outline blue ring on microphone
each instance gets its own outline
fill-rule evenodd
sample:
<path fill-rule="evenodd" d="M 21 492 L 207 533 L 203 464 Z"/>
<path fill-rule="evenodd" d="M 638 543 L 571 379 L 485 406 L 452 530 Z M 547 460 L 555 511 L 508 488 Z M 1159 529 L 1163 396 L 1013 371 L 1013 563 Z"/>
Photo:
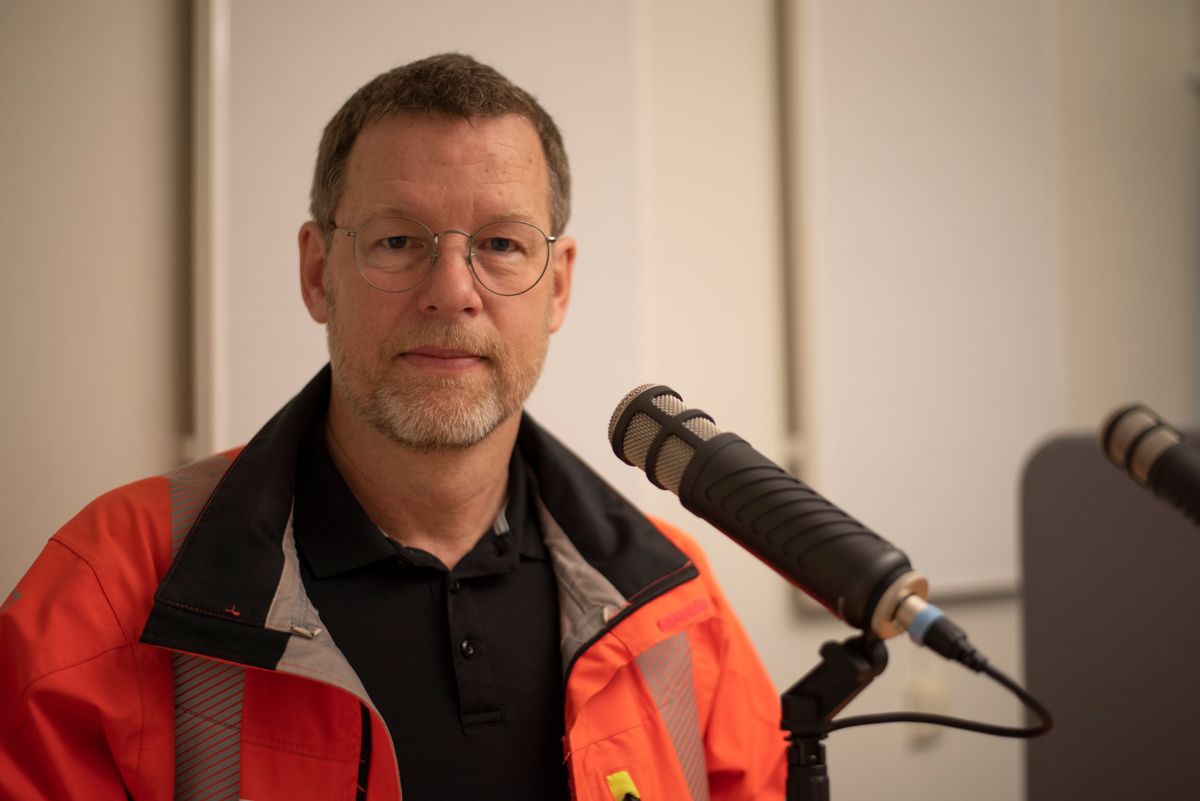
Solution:
<path fill-rule="evenodd" d="M 941 609 L 929 603 L 916 615 L 908 627 L 908 632 L 911 638 L 918 644 L 924 644 L 924 638 L 930 627 L 945 615 Z"/>

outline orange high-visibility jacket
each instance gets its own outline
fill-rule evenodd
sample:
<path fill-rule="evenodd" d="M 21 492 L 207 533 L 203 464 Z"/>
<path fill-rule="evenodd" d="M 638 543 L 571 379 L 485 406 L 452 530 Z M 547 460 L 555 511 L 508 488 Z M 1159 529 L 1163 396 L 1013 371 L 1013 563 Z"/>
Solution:
<path fill-rule="evenodd" d="M 303 590 L 290 522 L 295 459 L 301 435 L 328 403 L 328 367 L 243 449 L 120 488 L 97 499 L 55 535 L 0 610 L 0 799 L 247 799 L 254 801 L 401 799 L 401 782 L 387 729 Z M 695 545 L 677 530 L 643 516 L 526 416 L 517 443 L 536 483 L 542 528 L 558 580 L 565 689 L 564 753 L 574 798 L 584 801 L 783 798 L 786 766 L 778 696 Z M 511 798 L 516 789 L 496 787 L 495 799 Z"/>

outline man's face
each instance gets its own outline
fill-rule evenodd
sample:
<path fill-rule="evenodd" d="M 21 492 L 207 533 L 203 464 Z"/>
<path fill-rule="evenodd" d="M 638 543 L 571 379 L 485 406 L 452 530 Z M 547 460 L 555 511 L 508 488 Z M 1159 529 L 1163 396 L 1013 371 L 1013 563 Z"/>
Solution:
<path fill-rule="evenodd" d="M 549 267 L 539 283 L 526 294 L 506 298 L 492 294 L 475 282 L 466 262 L 466 236 L 442 236 L 440 257 L 429 276 L 407 292 L 387 293 L 371 287 L 356 271 L 351 237 L 336 231 L 326 253 L 324 232 L 312 222 L 301 229 L 302 282 L 307 308 L 317 321 L 327 323 L 335 390 L 356 417 L 399 443 L 424 449 L 465 447 L 479 442 L 520 409 L 541 372 L 550 334 L 560 327 L 566 310 L 574 252 L 574 241 L 564 238 L 554 244 Z M 375 217 L 402 216 L 420 221 L 434 231 L 453 229 L 471 232 L 490 222 L 521 219 L 549 231 L 548 175 L 540 143 L 532 124 L 520 116 L 472 119 L 420 115 L 386 119 L 367 126 L 357 138 L 348 160 L 346 181 L 335 220 L 339 226 L 353 231 Z"/>

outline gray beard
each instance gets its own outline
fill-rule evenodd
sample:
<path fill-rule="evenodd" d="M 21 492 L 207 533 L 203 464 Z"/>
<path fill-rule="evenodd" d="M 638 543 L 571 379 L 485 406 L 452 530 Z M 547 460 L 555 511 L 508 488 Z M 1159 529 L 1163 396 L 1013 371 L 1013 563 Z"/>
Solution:
<path fill-rule="evenodd" d="M 478 393 L 479 397 L 465 397 L 466 390 L 456 387 L 451 381 L 439 382 L 434 393 L 429 392 L 429 381 L 419 385 L 377 385 L 364 397 L 346 382 L 339 381 L 339 389 L 355 413 L 378 431 L 398 443 L 417 450 L 434 451 L 468 448 L 482 441 L 507 419 L 520 410 L 529 392 L 520 392 L 510 395 L 510 403 L 503 403 L 498 392 Z M 540 363 L 529 379 L 529 390 L 540 371 Z"/>
<path fill-rule="evenodd" d="M 459 327 L 440 323 L 414 326 L 365 359 L 344 345 L 335 300 L 330 294 L 327 337 L 333 372 L 334 386 L 356 415 L 395 442 L 413 449 L 429 451 L 461 449 L 476 445 L 521 409 L 542 371 L 549 340 L 549 308 L 546 317 L 547 328 L 543 345 L 535 359 L 520 365 L 499 340 L 472 334 Z M 400 352 L 425 345 L 457 348 L 487 356 L 488 381 L 464 380 L 452 377 L 432 377 L 401 383 L 388 374 L 387 366 Z"/>

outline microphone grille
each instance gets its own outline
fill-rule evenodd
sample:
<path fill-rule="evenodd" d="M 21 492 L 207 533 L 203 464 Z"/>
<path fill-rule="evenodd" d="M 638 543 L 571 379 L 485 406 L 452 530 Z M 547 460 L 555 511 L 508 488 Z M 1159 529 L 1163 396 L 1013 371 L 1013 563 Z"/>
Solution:
<path fill-rule="evenodd" d="M 610 442 L 612 441 L 619 419 L 634 399 L 647 390 L 657 385 L 650 383 L 646 383 L 636 387 L 628 392 L 617 405 L 610 419 L 608 430 L 608 437 Z"/>
<path fill-rule="evenodd" d="M 625 459 L 644 471 L 647 469 L 647 457 L 651 445 L 662 429 L 662 424 L 648 414 L 638 411 L 630 419 L 620 446 Z M 655 477 L 663 487 L 677 494 L 683 474 L 695 451 L 689 444 L 675 436 L 668 435 L 659 450 L 654 468 Z M 612 441 L 618 420 L 633 401 L 647 391 L 658 390 L 649 402 L 666 417 L 674 417 L 690 409 L 668 388 L 652 384 L 643 384 L 628 393 L 618 405 L 610 421 L 608 438 Z M 708 417 L 692 417 L 681 424 L 701 440 L 706 441 L 722 433 Z"/>

